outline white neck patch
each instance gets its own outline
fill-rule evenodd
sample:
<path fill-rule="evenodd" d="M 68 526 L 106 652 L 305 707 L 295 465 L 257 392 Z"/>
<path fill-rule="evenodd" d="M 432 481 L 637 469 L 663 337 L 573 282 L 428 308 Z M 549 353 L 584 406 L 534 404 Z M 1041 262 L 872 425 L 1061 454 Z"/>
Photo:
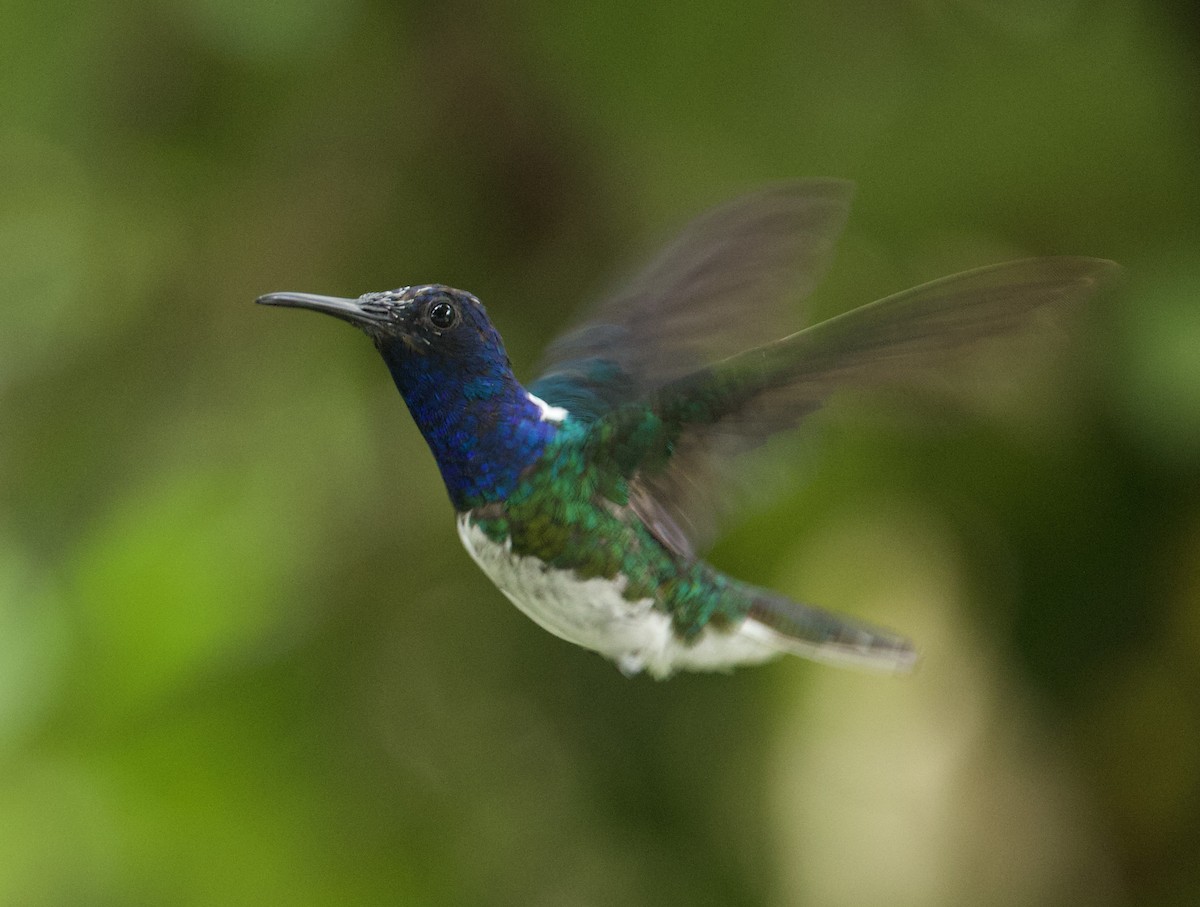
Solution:
<path fill-rule="evenodd" d="M 561 423 L 568 417 L 568 411 L 564 408 L 550 405 L 540 398 L 533 394 L 527 392 L 527 398 L 539 408 L 541 421 L 547 421 L 555 423 Z"/>

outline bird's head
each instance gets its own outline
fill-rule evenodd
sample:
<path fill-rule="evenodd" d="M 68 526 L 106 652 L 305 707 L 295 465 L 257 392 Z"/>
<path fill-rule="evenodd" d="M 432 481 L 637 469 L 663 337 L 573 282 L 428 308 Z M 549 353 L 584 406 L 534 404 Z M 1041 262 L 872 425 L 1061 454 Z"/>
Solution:
<path fill-rule="evenodd" d="M 508 361 L 500 336 L 491 323 L 482 304 L 470 293 L 447 286 L 435 284 L 410 286 L 388 291 L 368 293 L 355 299 L 288 292 L 268 294 L 256 300 L 261 304 L 309 309 L 327 314 L 356 326 L 369 335 L 389 363 L 415 357 L 430 360 L 425 365 L 458 363 L 469 372 L 488 372 L 498 368 L 507 368 Z"/>

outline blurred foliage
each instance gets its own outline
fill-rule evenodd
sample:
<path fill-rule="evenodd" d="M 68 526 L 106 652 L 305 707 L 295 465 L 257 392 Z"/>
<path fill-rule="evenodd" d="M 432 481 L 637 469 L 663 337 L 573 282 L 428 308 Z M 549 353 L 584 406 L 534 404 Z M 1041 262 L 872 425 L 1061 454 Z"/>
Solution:
<path fill-rule="evenodd" d="M 1183 7 L 1138 0 L 846 2 L 574 5 L 548 2 L 405 4 L 352 0 L 67 3 L 10 3 L 0 40 L 0 602 L 0 904 L 461 904 L 1184 905 L 1200 901 L 1200 33 Z M 521 369 L 586 298 L 632 267 L 691 213 L 768 180 L 817 175 L 855 178 L 860 198 L 834 272 L 814 303 L 825 315 L 954 270 L 1025 254 L 1089 254 L 1121 260 L 1127 280 L 1045 348 L 991 351 L 936 394 L 849 402 L 747 468 L 766 485 L 713 555 L 737 575 L 902 628 L 921 643 L 925 663 L 911 679 L 860 676 L 790 660 L 730 675 L 627 680 L 602 659 L 552 638 L 510 608 L 460 551 L 436 469 L 368 343 L 331 322 L 254 308 L 256 294 L 287 289 L 347 294 L 431 280 L 467 287 L 485 299 Z"/>

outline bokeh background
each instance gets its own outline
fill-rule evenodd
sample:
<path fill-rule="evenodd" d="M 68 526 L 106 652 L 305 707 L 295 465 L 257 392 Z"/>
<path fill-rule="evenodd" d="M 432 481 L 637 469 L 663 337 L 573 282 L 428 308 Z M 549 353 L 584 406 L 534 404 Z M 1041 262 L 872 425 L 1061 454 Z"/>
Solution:
<path fill-rule="evenodd" d="M 0 897 L 0 904 L 827 905 L 1190 905 L 1200 901 L 1200 42 L 1188 5 L 1128 0 L 947 0 L 574 5 L 538 0 L 396 4 L 375 0 L 16 2 L 0 30 Z M 1121 260 L 1126 278 L 1050 341 L 998 348 L 928 391 L 849 401 L 744 469 L 759 487 L 712 555 L 738 576 L 900 628 L 919 640 L 925 661 L 910 678 L 866 676 L 790 660 L 729 675 L 627 680 L 601 658 L 553 639 L 506 604 L 462 552 L 434 465 L 368 342 L 331 320 L 252 306 L 258 293 L 287 289 L 346 294 L 433 280 L 470 288 L 486 300 L 522 375 L 580 306 L 702 208 L 773 179 L 823 175 L 855 179 L 860 193 L 836 266 L 813 303 L 825 315 L 945 273 L 1016 256 L 1083 253 Z"/>

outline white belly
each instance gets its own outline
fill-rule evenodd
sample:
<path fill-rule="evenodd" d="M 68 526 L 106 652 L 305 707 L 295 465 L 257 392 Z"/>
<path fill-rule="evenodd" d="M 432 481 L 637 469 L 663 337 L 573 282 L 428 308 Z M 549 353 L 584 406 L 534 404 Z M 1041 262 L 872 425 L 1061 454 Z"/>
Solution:
<path fill-rule="evenodd" d="M 522 612 L 554 635 L 613 659 L 624 673 L 633 675 L 644 669 L 656 677 L 666 677 L 676 670 L 722 670 L 742 664 L 763 662 L 781 651 L 772 641 L 773 632 L 751 619 L 727 630 L 706 629 L 693 644 L 684 644 L 673 635 L 669 616 L 654 608 L 653 598 L 628 601 L 622 596 L 625 580 L 579 579 L 573 571 L 551 568 L 535 558 L 513 555 L 510 542 L 496 543 L 470 522 L 469 515 L 459 514 L 458 530 L 466 550 L 494 583 Z"/>

